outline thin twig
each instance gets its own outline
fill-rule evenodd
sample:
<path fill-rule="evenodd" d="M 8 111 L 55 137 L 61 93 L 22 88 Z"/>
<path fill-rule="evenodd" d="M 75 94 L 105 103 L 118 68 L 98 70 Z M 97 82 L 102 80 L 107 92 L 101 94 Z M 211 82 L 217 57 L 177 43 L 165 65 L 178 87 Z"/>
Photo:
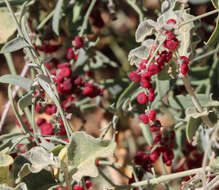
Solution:
<path fill-rule="evenodd" d="M 133 0 L 127 0 L 127 2 L 137 13 L 139 17 L 139 21 L 140 23 L 144 20 L 144 16 L 141 10 L 136 4 Z"/>
<path fill-rule="evenodd" d="M 219 12 L 219 9 L 216 9 L 214 10 L 201 15 L 195 17 L 191 19 L 187 20 L 186 21 L 181 23 L 179 26 L 180 27 L 181 27 L 186 24 L 193 22 L 200 19 L 211 15 Z"/>
<path fill-rule="evenodd" d="M 80 31 L 79 36 L 83 36 L 84 32 L 86 29 L 88 24 L 88 20 L 92 10 L 96 2 L 96 0 L 92 0 L 92 2 L 91 2 L 89 7 L 84 18 L 84 20 Z"/>

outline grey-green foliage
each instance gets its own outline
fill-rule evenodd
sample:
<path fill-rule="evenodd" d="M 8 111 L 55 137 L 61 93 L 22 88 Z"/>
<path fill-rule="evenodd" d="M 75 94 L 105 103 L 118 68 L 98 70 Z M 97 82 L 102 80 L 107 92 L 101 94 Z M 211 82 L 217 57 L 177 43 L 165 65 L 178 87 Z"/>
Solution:
<path fill-rule="evenodd" d="M 83 132 L 77 132 L 73 133 L 71 138 L 70 143 L 67 149 L 67 155 L 69 163 L 71 167 L 76 169 L 76 172 L 72 175 L 73 179 L 78 181 L 84 176 L 97 177 L 98 175 L 98 171 L 95 162 L 97 158 L 108 157 L 113 155 L 116 145 L 116 143 L 112 140 L 103 140 L 99 138 L 95 138 Z"/>

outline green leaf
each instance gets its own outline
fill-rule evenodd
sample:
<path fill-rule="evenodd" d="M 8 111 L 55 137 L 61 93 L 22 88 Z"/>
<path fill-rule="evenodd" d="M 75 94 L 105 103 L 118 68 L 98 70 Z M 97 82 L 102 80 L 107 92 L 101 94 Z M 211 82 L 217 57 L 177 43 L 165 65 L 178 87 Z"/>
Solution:
<path fill-rule="evenodd" d="M 54 93 L 50 85 L 51 84 L 51 80 L 45 75 L 41 74 L 36 77 L 38 77 L 38 81 L 41 86 L 50 97 L 54 102 L 54 97 L 55 97 Z"/>
<path fill-rule="evenodd" d="M 157 76 L 156 83 L 156 90 L 158 94 L 158 97 L 159 95 L 160 99 L 164 97 L 162 96 L 165 96 L 169 90 L 170 86 L 170 84 L 169 80 L 159 80 Z"/>
<path fill-rule="evenodd" d="M 148 19 L 140 23 L 137 29 L 135 34 L 136 42 L 140 42 L 144 41 L 145 37 L 146 37 L 152 34 L 153 29 L 154 29 L 157 24 L 156 22 L 150 19 Z"/>
<path fill-rule="evenodd" d="M 24 108 L 30 105 L 32 105 L 33 91 L 32 90 L 26 93 L 26 94 L 21 97 L 20 98 L 18 101 L 18 106 L 21 107 L 19 108 L 23 110 Z"/>
<path fill-rule="evenodd" d="M 8 148 L 5 149 L 0 152 L 0 184 L 7 183 L 5 184 L 9 184 L 9 166 L 13 163 L 13 159 L 9 154 L 8 156 L 7 150 L 8 152 Z"/>
<path fill-rule="evenodd" d="M 196 118 L 190 117 L 187 124 L 186 129 L 186 135 L 189 142 L 192 142 L 192 139 L 195 134 L 201 123 L 201 118 L 197 117 L 199 118 Z"/>
<path fill-rule="evenodd" d="M 16 51 L 22 49 L 22 48 L 30 46 L 23 38 L 19 37 L 16 38 L 8 42 L 2 47 L 1 52 L 2 53 L 7 53 Z"/>
<path fill-rule="evenodd" d="M 112 156 L 114 152 L 116 145 L 115 141 L 103 140 L 90 136 L 83 132 L 76 132 L 72 134 L 72 135 L 69 146 L 68 145 L 67 152 L 68 160 L 70 161 L 70 165 L 75 168 L 76 168 L 77 171 L 72 175 L 73 179 L 78 181 L 84 176 L 97 177 L 98 175 L 98 171 L 95 162 L 97 158 L 104 157 Z"/>
<path fill-rule="evenodd" d="M 49 166 L 51 166 L 57 168 L 59 167 L 59 162 L 57 158 L 50 152 L 41 147 L 34 147 L 24 154 L 21 155 L 26 158 L 29 162 L 22 166 L 22 167 L 18 175 L 22 178 L 27 175 L 25 174 L 27 173 L 36 173 Z"/>
<path fill-rule="evenodd" d="M 28 90 L 31 88 L 33 81 L 30 79 L 24 77 L 18 76 L 20 75 L 7 74 L 0 77 L 0 83 L 8 83 L 10 84 L 19 86 L 24 88 Z"/>
<path fill-rule="evenodd" d="M 178 95 L 176 96 L 169 96 L 168 99 L 169 104 L 172 108 L 177 109 L 183 109 L 181 108 L 185 109 L 189 107 L 192 107 L 190 106 L 194 104 L 193 103 L 191 97 L 192 96 L 186 95 L 187 96 L 182 95 Z M 205 94 L 196 94 L 197 97 L 202 107 L 203 106 L 209 101 L 209 96 Z"/>
<path fill-rule="evenodd" d="M 62 8 L 64 0 L 58 0 L 58 1 L 55 8 L 55 12 L 53 16 L 52 25 L 53 30 L 58 36 L 59 34 L 59 27 L 60 21 L 62 10 Z"/>
<path fill-rule="evenodd" d="M 24 154 L 20 155 L 15 158 L 14 165 L 14 173 L 17 183 L 21 181 L 25 182 L 29 190 L 30 189 L 43 190 L 47 190 L 48 188 L 49 187 L 55 185 L 55 180 L 51 172 L 47 171 L 48 167 L 48 166 L 52 166 L 54 168 L 59 168 L 60 164 L 58 158 L 53 155 L 54 154 L 46 150 L 41 147 L 34 147 Z"/>

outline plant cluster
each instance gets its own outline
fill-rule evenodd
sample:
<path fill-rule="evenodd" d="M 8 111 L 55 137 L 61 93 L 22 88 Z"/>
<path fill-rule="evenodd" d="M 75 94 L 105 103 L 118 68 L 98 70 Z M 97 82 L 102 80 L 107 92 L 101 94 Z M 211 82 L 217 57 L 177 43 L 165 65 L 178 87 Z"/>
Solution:
<path fill-rule="evenodd" d="M 112 22 L 122 15 L 117 9 L 126 10 L 123 3 L 107 0 L 99 1 L 93 0 L 75 1 L 65 0 L 49 1 L 21 0 L 5 0 L 0 3 L 0 11 L 11 23 L 11 27 L 7 37 L 0 43 L 4 43 L 0 51 L 5 57 L 11 73 L 0 77 L 0 83 L 9 83 L 8 90 L 9 106 L 11 106 L 16 119 L 17 131 L 0 135 L 0 190 L 77 190 L 108 189 L 132 189 L 136 190 L 165 188 L 186 190 L 193 189 L 204 189 L 209 190 L 218 188 L 219 159 L 218 155 L 219 139 L 218 135 L 219 127 L 218 116 L 219 104 L 216 90 L 218 73 L 218 52 L 219 16 L 217 20 L 215 29 L 209 28 L 207 23 L 203 24 L 206 30 L 212 31 L 210 38 L 197 39 L 197 30 L 203 26 L 196 25 L 197 20 L 207 17 L 219 12 L 219 1 L 212 0 L 210 4 L 216 9 L 197 16 L 191 15 L 186 7 L 189 2 L 180 0 L 165 0 L 159 1 L 156 21 L 145 17 L 149 12 L 144 9 L 144 2 L 131 0 L 124 1 L 138 14 L 139 24 L 135 33 L 136 42 L 142 44 L 133 50 L 132 33 L 120 35 L 123 27 L 109 26 L 105 23 L 107 18 Z M 106 123 L 99 133 L 94 135 L 88 134 L 84 128 L 87 113 L 96 109 L 103 110 Z M 15 64 L 11 58 L 14 51 L 23 51 L 25 64 L 21 75 L 16 74 Z M 73 116 L 81 120 L 82 126 L 78 129 L 74 127 Z M 121 179 L 118 183 L 113 175 L 109 178 L 110 168 L 119 175 Z M 125 152 L 128 156 L 121 161 L 118 151 Z M 123 143 L 124 131 L 133 132 Z M 135 130 L 131 130 L 131 119 L 138 123 Z M 0 131 L 7 113 L 6 108 L 6 115 L 2 114 Z M 135 70 L 128 66 L 128 61 L 135 66 Z M 204 67 L 198 62 L 205 58 Z M 30 70 L 30 77 L 25 76 Z M 169 116 L 165 121 L 162 116 Z M 203 39 L 208 40 L 204 45 Z M 105 50 L 102 46 L 109 46 Z M 119 47 L 123 43 L 124 48 Z"/>

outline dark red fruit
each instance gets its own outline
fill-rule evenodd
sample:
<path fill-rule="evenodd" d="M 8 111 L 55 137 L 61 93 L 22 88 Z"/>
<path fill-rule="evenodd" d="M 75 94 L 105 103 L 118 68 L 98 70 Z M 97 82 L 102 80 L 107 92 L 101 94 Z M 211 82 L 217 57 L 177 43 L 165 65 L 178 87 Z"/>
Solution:
<path fill-rule="evenodd" d="M 139 104 L 143 104 L 147 103 L 148 99 L 146 94 L 144 92 L 140 92 L 142 93 L 139 93 L 137 97 L 137 101 Z"/>

